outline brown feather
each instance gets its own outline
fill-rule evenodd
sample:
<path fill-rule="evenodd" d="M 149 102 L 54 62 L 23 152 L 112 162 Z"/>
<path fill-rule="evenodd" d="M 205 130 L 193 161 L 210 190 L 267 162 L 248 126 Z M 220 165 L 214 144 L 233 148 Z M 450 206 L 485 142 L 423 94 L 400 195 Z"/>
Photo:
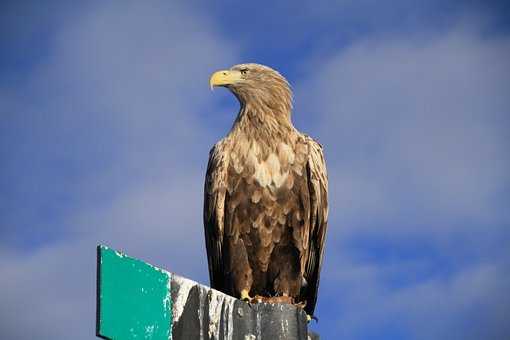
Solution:
<path fill-rule="evenodd" d="M 327 174 L 321 146 L 312 139 L 296 130 L 291 121 L 292 97 L 288 83 L 279 73 L 267 67 L 255 64 L 236 65 L 232 70 L 249 69 L 249 73 L 242 82 L 230 85 L 229 88 L 241 102 L 241 109 L 229 134 L 214 146 L 210 154 L 205 183 L 204 224 L 211 282 L 212 287 L 238 297 L 242 290 L 248 290 L 252 296 L 289 295 L 295 303 L 306 302 L 305 310 L 312 315 L 316 304 L 327 222 Z"/>

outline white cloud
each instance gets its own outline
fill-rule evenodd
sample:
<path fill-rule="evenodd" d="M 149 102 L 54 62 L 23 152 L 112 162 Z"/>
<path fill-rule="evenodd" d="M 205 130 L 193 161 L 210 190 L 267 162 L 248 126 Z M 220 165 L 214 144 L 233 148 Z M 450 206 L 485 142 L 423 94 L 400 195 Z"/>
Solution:
<path fill-rule="evenodd" d="M 509 235 L 501 227 L 509 222 L 501 202 L 508 202 L 510 178 L 509 142 L 510 78 L 510 40 L 503 36 L 489 38 L 464 22 L 444 35 L 409 35 L 387 36 L 364 40 L 330 55 L 318 57 L 306 68 L 311 75 L 297 87 L 297 114 L 313 113 L 317 123 L 310 132 L 324 144 L 329 167 L 331 208 L 330 231 L 319 306 L 335 302 L 334 308 L 338 311 L 336 335 L 340 338 L 359 339 L 381 336 L 393 331 L 393 336 L 412 339 L 464 339 L 505 338 L 510 332 L 502 316 L 508 314 L 508 301 L 501 298 L 508 284 L 508 251 L 503 249 L 501 240 Z"/>
<path fill-rule="evenodd" d="M 351 339 L 364 339 L 374 336 L 385 337 L 391 330 L 399 334 L 398 338 L 413 339 L 447 339 L 452 338 L 473 339 L 504 338 L 510 331 L 504 317 L 510 311 L 508 298 L 501 296 L 509 282 L 508 261 L 478 264 L 452 273 L 444 277 L 435 277 L 428 275 L 426 279 L 412 280 L 419 273 L 416 269 L 422 265 L 414 262 L 397 261 L 383 265 L 379 264 L 353 262 L 344 258 L 335 260 L 337 270 L 326 287 L 322 291 L 323 296 L 330 294 L 338 297 L 336 308 L 337 329 L 333 332 L 336 336 Z M 390 282 L 397 274 L 401 275 L 405 271 L 407 284 L 402 283 L 398 285 Z"/>
<path fill-rule="evenodd" d="M 330 168 L 332 196 L 337 198 L 331 211 L 343 227 L 354 233 L 360 228 L 388 232 L 379 227 L 396 228 L 400 232 L 408 227 L 400 218 L 421 219 L 428 224 L 428 230 L 435 234 L 457 227 L 450 219 L 468 220 L 482 226 L 482 222 L 501 223 L 502 214 L 498 214 L 496 202 L 510 182 L 510 160 L 506 151 L 510 139 L 508 134 L 510 102 L 506 89 L 510 86 L 510 66 L 507 60 L 510 55 L 510 39 L 503 37 L 489 38 L 462 27 L 440 37 L 411 36 L 387 37 L 362 41 L 309 67 L 315 73 L 300 87 L 299 96 L 312 100 L 302 110 L 316 113 L 320 126 L 316 131 L 325 146 Z"/>

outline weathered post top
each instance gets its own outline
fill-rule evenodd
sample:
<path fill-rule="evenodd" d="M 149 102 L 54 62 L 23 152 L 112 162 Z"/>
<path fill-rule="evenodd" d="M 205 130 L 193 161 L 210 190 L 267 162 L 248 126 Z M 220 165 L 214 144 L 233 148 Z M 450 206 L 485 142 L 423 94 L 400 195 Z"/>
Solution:
<path fill-rule="evenodd" d="M 318 339 L 317 335 L 308 332 L 306 316 L 302 309 L 286 304 L 271 304 L 265 303 L 249 304 L 210 288 L 128 256 L 104 246 L 98 246 L 97 291 L 97 314 L 96 335 L 104 339 L 127 340 L 135 339 L 170 340 L 203 340 L 214 339 L 218 340 L 295 339 L 299 340 Z"/>

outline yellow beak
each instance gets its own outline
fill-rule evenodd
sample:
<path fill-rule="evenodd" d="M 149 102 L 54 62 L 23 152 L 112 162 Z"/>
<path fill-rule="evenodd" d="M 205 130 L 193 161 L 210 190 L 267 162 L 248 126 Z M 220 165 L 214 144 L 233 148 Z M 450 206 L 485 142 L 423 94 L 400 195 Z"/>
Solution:
<path fill-rule="evenodd" d="M 239 71 L 225 70 L 221 70 L 212 74 L 211 78 L 210 79 L 210 86 L 212 90 L 214 86 L 223 86 L 233 84 L 241 80 L 241 72 Z"/>

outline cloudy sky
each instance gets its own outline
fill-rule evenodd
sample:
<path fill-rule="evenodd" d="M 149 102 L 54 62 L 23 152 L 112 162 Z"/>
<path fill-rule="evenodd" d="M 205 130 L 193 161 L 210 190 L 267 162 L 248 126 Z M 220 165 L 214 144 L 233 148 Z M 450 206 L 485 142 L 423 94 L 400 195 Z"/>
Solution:
<path fill-rule="evenodd" d="M 190 1 L 44 2 L 0 2 L 0 292 L 0 338 L 5 339 L 95 339 L 95 245 L 103 243 L 200 282 L 208 283 L 201 216 L 203 179 L 209 148 L 229 130 L 238 108 L 235 98 L 224 89 L 210 93 L 207 80 L 212 71 L 242 62 L 259 62 L 280 70 L 292 83 L 295 94 L 294 125 L 318 139 L 325 147 L 330 177 L 330 223 L 317 312 L 319 323 L 311 325 L 325 339 L 499 339 L 510 338 L 510 249 L 510 17 L 510 6 L 502 1 L 341 1 L 212 2 Z"/>

